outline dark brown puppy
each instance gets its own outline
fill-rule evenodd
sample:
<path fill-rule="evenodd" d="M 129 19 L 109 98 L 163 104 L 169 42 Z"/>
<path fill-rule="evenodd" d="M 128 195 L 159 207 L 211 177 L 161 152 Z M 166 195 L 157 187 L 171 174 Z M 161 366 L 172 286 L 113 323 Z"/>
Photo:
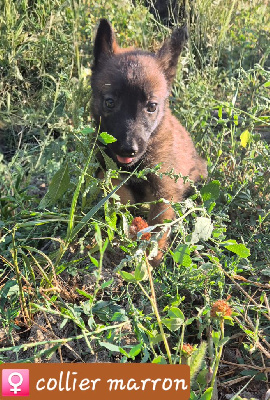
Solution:
<path fill-rule="evenodd" d="M 188 177 L 195 182 L 207 176 L 206 164 L 197 153 L 189 133 L 182 126 L 176 118 L 172 115 L 168 105 L 168 99 L 177 68 L 178 58 L 187 38 L 186 28 L 177 29 L 173 31 L 171 38 L 167 39 L 156 54 L 131 48 L 123 49 L 117 45 L 112 27 L 107 20 L 102 19 L 97 30 L 94 46 L 94 64 L 92 70 L 92 113 L 101 130 L 113 135 L 117 141 L 107 146 L 107 152 L 123 170 L 133 171 L 139 164 L 139 169 L 154 167 L 161 162 L 161 172 L 167 172 L 173 169 L 175 174 L 181 174 Z M 182 200 L 190 185 L 181 179 L 176 182 L 168 176 L 159 176 L 149 173 L 146 181 L 132 177 L 125 186 L 118 191 L 123 203 L 129 202 L 148 202 L 163 198 L 167 200 L 177 202 Z M 151 205 L 148 220 L 149 225 L 161 224 L 166 219 L 174 219 L 174 210 L 164 202 Z M 167 233 L 159 241 L 160 252 L 157 257 L 151 261 L 152 265 L 158 265 L 162 257 L 162 251 L 166 246 Z"/>

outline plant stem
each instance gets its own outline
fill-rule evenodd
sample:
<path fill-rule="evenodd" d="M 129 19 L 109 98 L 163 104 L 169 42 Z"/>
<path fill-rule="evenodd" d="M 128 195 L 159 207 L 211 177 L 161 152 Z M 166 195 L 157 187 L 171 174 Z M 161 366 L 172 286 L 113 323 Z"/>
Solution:
<path fill-rule="evenodd" d="M 29 321 L 29 315 L 25 299 L 22 285 L 19 267 L 18 262 L 17 253 L 17 249 L 15 241 L 15 228 L 12 232 L 12 243 L 13 247 L 12 252 L 13 261 L 16 275 L 16 279 L 19 287 L 20 298 L 23 316 L 26 323 Z"/>
<path fill-rule="evenodd" d="M 223 349 L 223 345 L 224 344 L 220 345 L 217 356 L 215 361 L 212 378 L 211 381 L 211 387 L 214 387 L 216 377 L 218 369 L 220 362 Z M 221 342 L 224 338 L 224 319 L 222 319 L 220 320 L 221 336 Z"/>
<path fill-rule="evenodd" d="M 169 364 L 172 364 L 172 357 L 170 349 L 167 340 L 163 327 L 162 322 L 160 317 L 156 300 L 155 292 L 151 271 L 151 267 L 147 258 L 146 256 L 146 261 L 148 272 L 150 285 L 151 291 L 151 297 L 148 296 L 155 314 L 157 321 L 165 347 L 167 354 L 169 362 Z"/>

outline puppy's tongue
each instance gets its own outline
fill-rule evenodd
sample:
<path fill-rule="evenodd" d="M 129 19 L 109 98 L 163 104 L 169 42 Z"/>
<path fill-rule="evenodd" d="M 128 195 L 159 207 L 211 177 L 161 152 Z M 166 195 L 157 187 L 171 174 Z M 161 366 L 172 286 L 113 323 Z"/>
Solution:
<path fill-rule="evenodd" d="M 118 161 L 123 164 L 128 164 L 132 162 L 133 160 L 133 158 L 131 157 L 122 157 L 118 155 L 116 155 Z"/>

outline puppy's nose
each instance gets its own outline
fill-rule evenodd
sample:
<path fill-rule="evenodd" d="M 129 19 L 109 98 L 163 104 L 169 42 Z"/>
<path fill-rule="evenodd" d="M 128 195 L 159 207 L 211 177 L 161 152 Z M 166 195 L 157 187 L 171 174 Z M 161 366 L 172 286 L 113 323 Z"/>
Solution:
<path fill-rule="evenodd" d="M 125 156 L 129 156 L 134 157 L 138 151 L 138 146 L 136 145 L 134 145 L 130 147 L 129 146 L 123 147 L 121 149 L 121 154 Z"/>

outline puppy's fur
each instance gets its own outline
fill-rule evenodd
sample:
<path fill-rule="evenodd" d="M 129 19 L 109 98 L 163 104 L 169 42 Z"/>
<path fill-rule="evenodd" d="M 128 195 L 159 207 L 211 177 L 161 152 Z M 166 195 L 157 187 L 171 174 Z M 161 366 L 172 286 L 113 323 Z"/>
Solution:
<path fill-rule="evenodd" d="M 172 114 L 168 105 L 168 99 L 176 72 L 179 56 L 187 38 L 186 28 L 175 29 L 170 38 L 166 40 L 156 54 L 131 48 L 123 49 L 117 45 L 112 27 L 106 19 L 102 19 L 97 30 L 94 46 L 94 63 L 92 69 L 92 114 L 101 131 L 106 131 L 118 140 L 107 146 L 106 151 L 123 170 L 133 171 L 139 164 L 139 169 L 154 167 L 161 162 L 161 172 L 167 172 L 173 169 L 175 174 L 181 174 L 188 177 L 195 182 L 207 176 L 207 170 L 205 161 L 201 159 L 196 150 L 189 134 Z M 162 198 L 176 202 L 181 201 L 189 188 L 189 184 L 180 179 L 176 182 L 168 176 L 164 175 L 162 177 L 149 173 L 146 181 L 132 178 L 119 191 L 122 202 L 149 202 Z M 166 219 L 174 219 L 174 210 L 163 202 L 151 205 L 148 220 L 149 225 L 161 224 Z M 162 251 L 166 246 L 167 235 L 165 233 L 159 242 L 160 250 L 157 257 L 151 261 L 152 265 L 158 265 L 162 257 Z"/>

